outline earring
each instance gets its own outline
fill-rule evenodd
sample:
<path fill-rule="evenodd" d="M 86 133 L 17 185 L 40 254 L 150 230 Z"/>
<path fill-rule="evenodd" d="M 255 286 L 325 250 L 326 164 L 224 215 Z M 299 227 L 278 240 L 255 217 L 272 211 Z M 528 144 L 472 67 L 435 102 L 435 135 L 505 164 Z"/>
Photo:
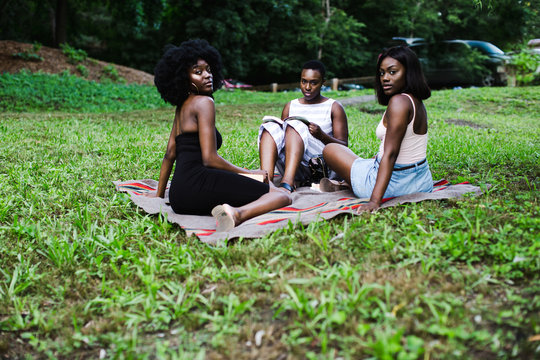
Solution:
<path fill-rule="evenodd" d="M 197 86 L 195 86 L 197 85 L 192 82 L 191 85 L 193 85 L 197 91 L 197 96 L 199 94 L 199 90 Z"/>

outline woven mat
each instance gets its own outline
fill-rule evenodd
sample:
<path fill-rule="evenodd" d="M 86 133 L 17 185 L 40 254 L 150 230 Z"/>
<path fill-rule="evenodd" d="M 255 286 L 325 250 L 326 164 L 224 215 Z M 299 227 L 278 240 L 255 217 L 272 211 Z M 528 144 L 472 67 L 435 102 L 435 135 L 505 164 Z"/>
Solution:
<path fill-rule="evenodd" d="M 334 192 L 321 192 L 308 187 L 301 187 L 292 193 L 293 201 L 291 205 L 253 218 L 241 224 L 228 232 L 215 232 L 216 224 L 212 216 L 183 215 L 174 213 L 168 202 L 168 189 L 165 194 L 165 198 L 151 198 L 143 196 L 144 192 L 155 191 L 158 182 L 149 178 L 144 180 L 114 181 L 117 191 L 128 193 L 135 204 L 149 214 L 163 213 L 169 222 L 178 224 L 185 230 L 188 236 L 193 234 L 206 243 L 215 245 L 224 240 L 239 238 L 258 238 L 278 229 L 287 227 L 289 222 L 306 224 L 323 219 L 329 219 L 343 213 L 355 215 L 355 210 L 360 204 L 367 203 L 369 199 L 359 199 L 349 190 Z M 430 193 L 417 193 L 383 200 L 382 208 L 427 200 L 436 200 L 461 197 L 468 192 L 477 195 L 482 193 L 481 189 L 468 183 L 452 184 L 445 180 L 434 182 L 434 191 Z"/>

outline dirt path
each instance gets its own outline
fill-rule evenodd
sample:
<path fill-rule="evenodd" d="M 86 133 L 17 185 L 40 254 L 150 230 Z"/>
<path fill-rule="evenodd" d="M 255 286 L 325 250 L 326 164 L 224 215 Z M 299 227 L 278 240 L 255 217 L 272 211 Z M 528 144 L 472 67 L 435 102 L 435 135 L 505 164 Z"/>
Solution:
<path fill-rule="evenodd" d="M 344 106 L 354 105 L 358 104 L 373 101 L 377 100 L 376 99 L 375 95 L 362 95 L 364 96 L 359 96 L 341 99 L 338 101 Z"/>

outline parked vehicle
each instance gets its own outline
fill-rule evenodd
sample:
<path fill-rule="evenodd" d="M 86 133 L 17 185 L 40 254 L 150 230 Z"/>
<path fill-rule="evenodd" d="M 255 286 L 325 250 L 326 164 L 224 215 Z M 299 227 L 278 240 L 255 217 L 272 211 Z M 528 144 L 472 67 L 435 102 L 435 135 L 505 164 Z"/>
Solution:
<path fill-rule="evenodd" d="M 237 88 L 242 89 L 248 89 L 253 87 L 252 85 L 244 83 L 240 81 L 233 79 L 224 79 L 223 82 L 224 88 L 229 89 L 235 89 Z"/>
<path fill-rule="evenodd" d="M 342 90 L 346 91 L 353 90 L 360 90 L 364 89 L 364 86 L 360 84 L 350 83 L 345 83 L 340 85 L 339 84 L 338 90 Z"/>
<path fill-rule="evenodd" d="M 448 40 L 434 43 L 416 42 L 409 45 L 417 54 L 421 62 L 426 79 L 431 87 L 468 86 L 472 85 L 483 86 L 505 85 L 507 80 L 505 65 L 509 58 L 502 50 L 489 42 L 473 40 Z"/>
<path fill-rule="evenodd" d="M 424 38 L 416 37 L 393 37 L 391 42 L 389 42 L 393 45 L 402 45 L 400 44 L 407 45 L 411 45 L 416 44 L 425 43 L 425 39 Z"/>
<path fill-rule="evenodd" d="M 540 54 L 540 39 L 531 39 L 527 44 L 530 49 L 531 49 L 531 53 L 536 54 Z"/>

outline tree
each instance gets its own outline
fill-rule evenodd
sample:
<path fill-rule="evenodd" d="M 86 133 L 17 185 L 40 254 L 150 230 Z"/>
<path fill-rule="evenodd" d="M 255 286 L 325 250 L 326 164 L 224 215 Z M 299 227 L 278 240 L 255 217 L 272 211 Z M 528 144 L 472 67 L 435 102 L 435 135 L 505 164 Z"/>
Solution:
<path fill-rule="evenodd" d="M 67 42 L 67 0 L 57 0 L 56 3 L 55 16 L 56 14 L 53 28 L 54 38 L 53 36 L 54 45 L 58 47 L 61 44 Z"/>
<path fill-rule="evenodd" d="M 538 35 L 540 0 L 457 0 L 450 2 L 438 0 L 275 0 L 148 0 L 105 1 L 99 0 L 0 0 L 0 38 L 29 42 L 37 41 L 45 45 L 58 46 L 62 41 L 87 51 L 90 56 L 152 72 L 164 45 L 168 43 L 178 44 L 190 38 L 205 38 L 221 52 L 227 76 L 240 78 L 256 84 L 297 80 L 302 63 L 318 57 L 328 66 L 329 76 L 345 77 L 372 74 L 377 54 L 390 43 L 392 36 L 414 36 L 432 40 L 464 38 L 490 41 L 502 48 L 510 48 Z"/>

